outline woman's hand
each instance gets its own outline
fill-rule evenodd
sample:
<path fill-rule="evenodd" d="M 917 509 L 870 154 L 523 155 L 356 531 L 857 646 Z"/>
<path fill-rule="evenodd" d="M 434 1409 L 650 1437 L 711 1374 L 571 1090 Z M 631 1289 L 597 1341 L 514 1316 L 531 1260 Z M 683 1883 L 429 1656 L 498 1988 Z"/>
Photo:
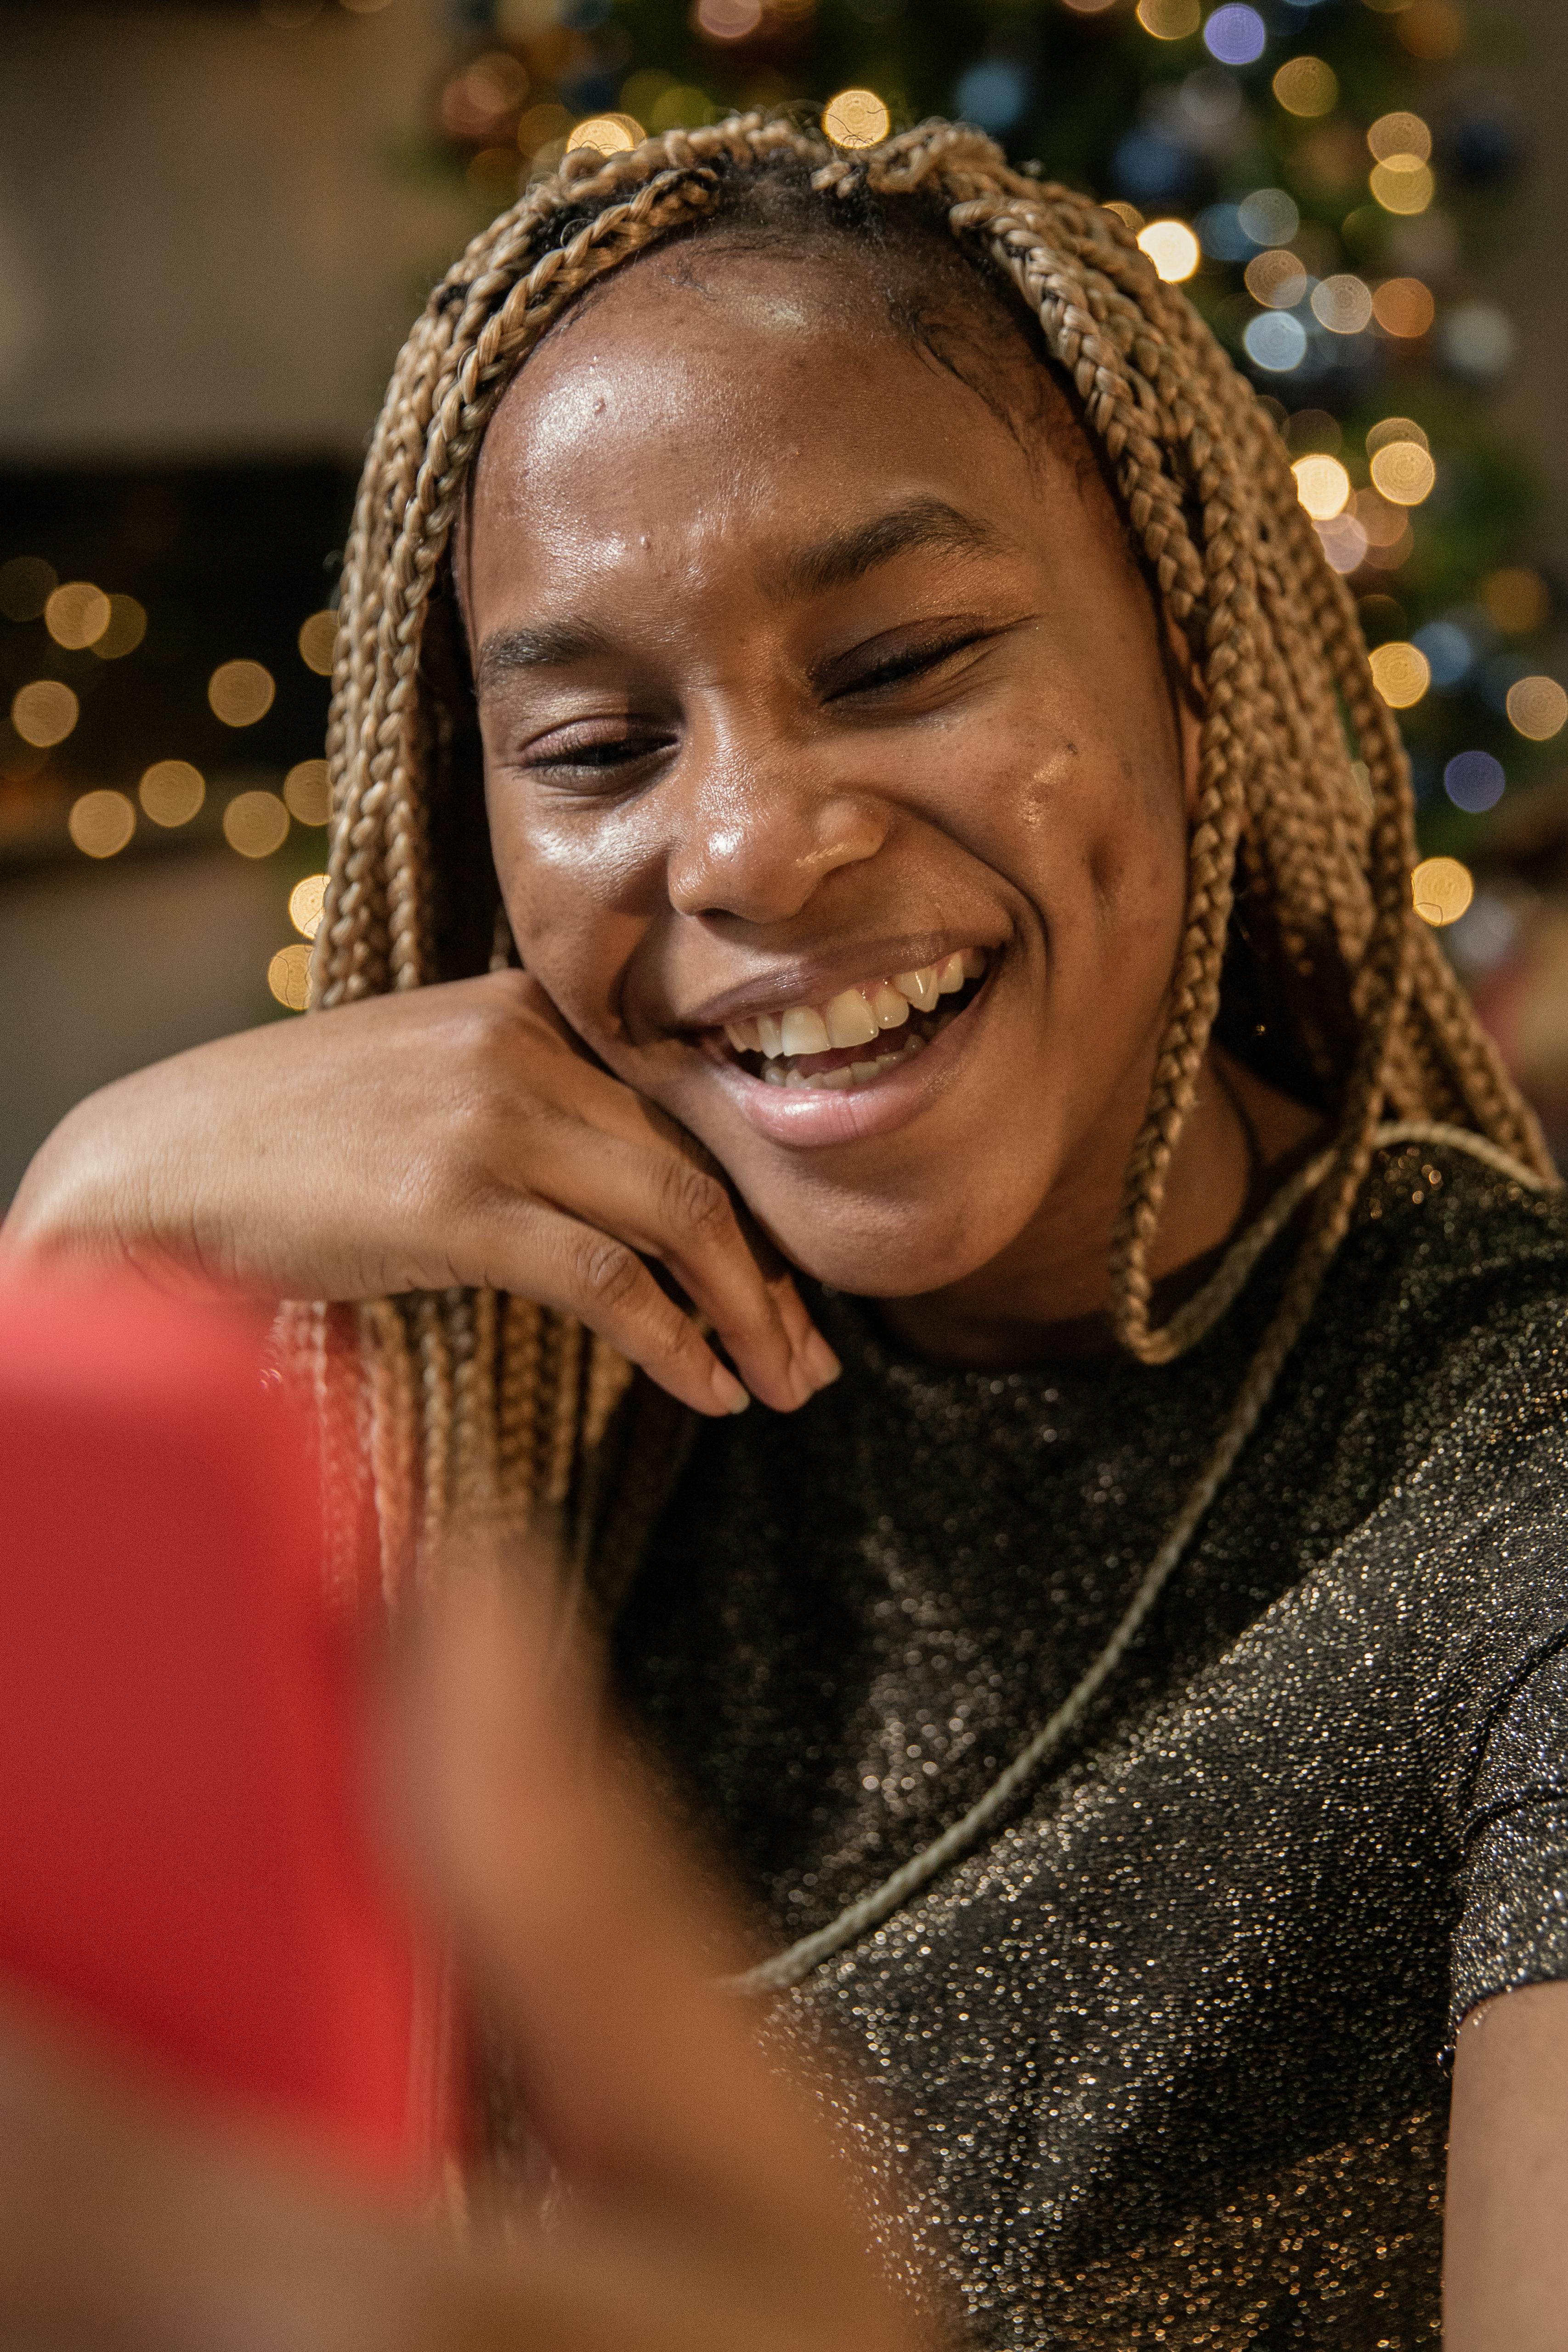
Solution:
<path fill-rule="evenodd" d="M 115 1083 L 76 1108 L 44 1145 L 29 1168 L 3 1233 L 14 1247 L 110 1265 L 132 1263 L 160 1283 L 214 1283 L 268 1297 L 351 1299 L 458 1284 L 496 1286 L 576 1314 L 683 1402 L 711 1414 L 742 1409 L 748 1390 L 772 1406 L 789 1411 L 837 1375 L 836 1360 L 810 1321 L 786 1269 L 743 1216 L 717 1167 L 685 1131 L 582 1056 L 542 989 L 523 973 L 506 972 L 357 1003 L 301 1023 L 274 1024 L 200 1047 Z M 643 1262 L 659 1264 L 713 1328 L 742 1378 L 738 1382 Z"/>
<path fill-rule="evenodd" d="M 931 2320 L 895 2293 L 870 2248 L 871 2192 L 827 2137 L 805 2091 L 757 2049 L 752 2010 L 710 1982 L 732 1934 L 667 1838 L 614 1745 L 595 1735 L 580 1701 L 543 1678 L 544 1643 L 498 1590 L 478 1584 L 447 1611 L 425 1654 L 414 1738 L 421 1822 L 463 1945 L 511 2022 L 530 2112 L 564 2189 L 550 2231 L 469 2248 L 289 2164 L 171 2118 L 148 2095 L 103 2090 L 12 2029 L 0 2042 L 0 2338 L 49 2352 L 915 2352 Z"/>

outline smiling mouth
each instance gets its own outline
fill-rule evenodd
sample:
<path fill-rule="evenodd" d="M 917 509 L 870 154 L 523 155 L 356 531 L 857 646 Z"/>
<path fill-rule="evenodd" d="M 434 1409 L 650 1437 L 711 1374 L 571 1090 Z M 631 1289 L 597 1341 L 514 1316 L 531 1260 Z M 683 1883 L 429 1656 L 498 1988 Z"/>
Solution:
<path fill-rule="evenodd" d="M 991 958 L 975 947 L 956 951 L 939 961 L 846 989 L 821 1005 L 798 1003 L 723 1025 L 728 1058 L 750 1076 L 772 1086 L 844 1091 L 868 1086 L 921 1053 L 974 1000 L 984 983 Z"/>

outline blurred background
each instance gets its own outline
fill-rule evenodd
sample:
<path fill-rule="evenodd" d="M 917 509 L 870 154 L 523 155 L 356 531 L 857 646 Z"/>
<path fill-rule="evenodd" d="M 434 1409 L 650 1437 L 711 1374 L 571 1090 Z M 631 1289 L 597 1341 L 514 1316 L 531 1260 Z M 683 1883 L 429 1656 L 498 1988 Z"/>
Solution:
<path fill-rule="evenodd" d="M 1565 0 L 0 0 L 0 1208 L 48 1127 L 94 1086 L 205 1037 L 300 1011 L 325 858 L 323 734 L 336 579 L 358 462 L 396 345 L 429 286 L 469 235 L 573 143 L 611 148 L 747 103 L 800 100 L 850 148 L 931 110 L 963 116 L 1124 214 L 1163 276 L 1184 283 L 1274 409 L 1327 551 L 1360 599 L 1381 692 L 1401 714 L 1416 775 L 1424 856 L 1412 885 L 1568 1160 L 1568 445 L 1559 419 L 1568 345 Z"/>

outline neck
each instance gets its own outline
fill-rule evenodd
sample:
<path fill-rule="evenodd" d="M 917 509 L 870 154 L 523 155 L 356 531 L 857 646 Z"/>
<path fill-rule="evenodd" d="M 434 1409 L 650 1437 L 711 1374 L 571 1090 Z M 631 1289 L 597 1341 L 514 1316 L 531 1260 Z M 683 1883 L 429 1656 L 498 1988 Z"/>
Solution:
<path fill-rule="evenodd" d="M 1112 1303 L 1108 1258 L 1127 1165 L 1142 1115 L 1137 1119 L 1110 1123 L 1052 1190 L 1017 1239 L 977 1272 L 942 1290 L 879 1303 L 882 1319 L 898 1339 L 934 1360 L 982 1369 L 1016 1368 L 1063 1353 L 1066 1325 L 1105 1316 Z M 1256 1175 L 1300 1148 L 1321 1128 L 1319 1119 L 1212 1046 L 1200 1073 L 1196 1096 L 1173 1154 L 1149 1273 L 1157 1281 L 1226 1243 L 1241 1216 Z"/>

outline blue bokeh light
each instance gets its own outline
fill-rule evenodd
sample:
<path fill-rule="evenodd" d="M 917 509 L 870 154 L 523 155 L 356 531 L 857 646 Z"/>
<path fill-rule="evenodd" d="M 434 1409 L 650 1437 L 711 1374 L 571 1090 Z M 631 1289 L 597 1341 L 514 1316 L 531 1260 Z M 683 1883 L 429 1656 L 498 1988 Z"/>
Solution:
<path fill-rule="evenodd" d="M 1300 320 L 1288 311 L 1268 311 L 1251 320 L 1244 331 L 1243 342 L 1247 354 L 1256 366 L 1270 373 L 1287 373 L 1300 367 L 1308 349 L 1308 334 Z"/>
<path fill-rule="evenodd" d="M 1461 683 L 1474 666 L 1475 650 L 1466 632 L 1451 620 L 1438 620 L 1418 630 L 1412 640 L 1428 661 L 1434 685 L 1440 688 L 1450 688 Z"/>
<path fill-rule="evenodd" d="M 1029 93 L 1027 77 L 1020 66 L 1006 59 L 993 59 L 977 62 L 964 72 L 954 88 L 955 113 L 994 134 L 1005 133 L 1016 124 L 1026 109 Z"/>
<path fill-rule="evenodd" d="M 1460 809 L 1472 814 L 1481 814 L 1492 809 L 1502 796 L 1506 783 L 1506 772 L 1501 763 L 1492 755 L 1481 750 L 1470 750 L 1454 756 L 1444 769 L 1444 787 L 1450 800 Z"/>
<path fill-rule="evenodd" d="M 1213 56 L 1225 64 L 1236 67 L 1252 64 L 1261 57 L 1267 45 L 1267 29 L 1261 16 L 1243 0 L 1227 0 L 1227 4 L 1214 10 L 1204 28 L 1204 41 Z"/>

